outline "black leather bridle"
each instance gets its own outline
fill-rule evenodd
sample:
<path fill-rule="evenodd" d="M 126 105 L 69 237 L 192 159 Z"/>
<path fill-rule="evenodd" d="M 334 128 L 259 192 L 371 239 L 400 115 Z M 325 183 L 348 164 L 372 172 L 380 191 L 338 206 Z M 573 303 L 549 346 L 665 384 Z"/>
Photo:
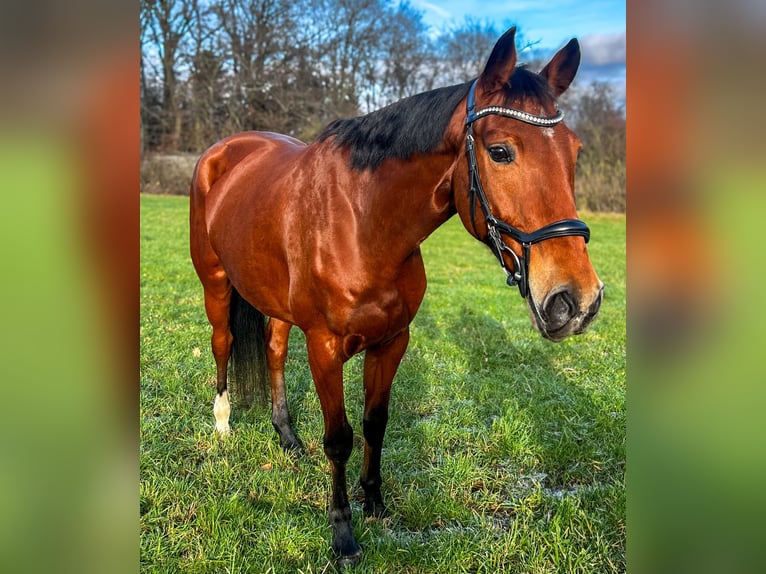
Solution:
<path fill-rule="evenodd" d="M 493 106 L 475 110 L 475 91 L 477 81 L 473 81 L 467 98 L 466 137 L 466 151 L 468 160 L 469 180 L 470 217 L 474 232 L 478 236 L 475 218 L 475 205 L 477 200 L 485 217 L 487 229 L 487 236 L 485 240 L 495 254 L 507 276 L 506 282 L 510 286 L 518 285 L 522 298 L 529 296 L 529 258 L 531 245 L 549 239 L 567 236 L 582 236 L 587 244 L 590 237 L 590 230 L 584 222 L 578 219 L 564 219 L 547 225 L 530 233 L 526 233 L 493 216 L 479 176 L 473 133 L 473 122 L 487 115 L 493 114 L 511 118 L 536 126 L 547 127 L 555 125 L 563 120 L 563 113 L 559 111 L 553 116 L 537 116 L 517 109 Z M 503 233 L 522 244 L 522 256 L 517 255 L 502 239 Z M 508 253 L 513 261 L 514 267 L 512 271 L 507 268 L 502 253 Z"/>

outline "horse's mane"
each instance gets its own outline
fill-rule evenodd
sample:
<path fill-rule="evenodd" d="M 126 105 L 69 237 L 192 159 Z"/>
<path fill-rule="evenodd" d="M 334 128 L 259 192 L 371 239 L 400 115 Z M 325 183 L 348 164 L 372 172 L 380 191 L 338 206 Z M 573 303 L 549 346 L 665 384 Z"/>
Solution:
<path fill-rule="evenodd" d="M 361 170 L 370 167 L 373 171 L 387 158 L 407 159 L 416 153 L 429 153 L 441 142 L 448 124 L 458 104 L 467 94 L 470 82 L 424 92 L 401 100 L 366 115 L 354 118 L 336 120 L 328 125 L 318 137 L 319 142 L 335 135 L 334 145 L 351 148 L 351 167 Z"/>
<path fill-rule="evenodd" d="M 461 84 L 431 90 L 406 98 L 363 116 L 347 119 L 338 119 L 327 125 L 316 139 L 321 142 L 335 135 L 334 145 L 351 149 L 351 166 L 359 171 L 369 168 L 374 171 L 387 158 L 407 159 L 416 153 L 430 153 L 443 141 L 445 131 L 458 104 L 467 95 L 471 82 Z M 554 101 L 552 93 L 544 78 L 521 66 L 515 69 L 505 93 L 506 105 L 528 99 L 533 99 L 545 105 Z"/>

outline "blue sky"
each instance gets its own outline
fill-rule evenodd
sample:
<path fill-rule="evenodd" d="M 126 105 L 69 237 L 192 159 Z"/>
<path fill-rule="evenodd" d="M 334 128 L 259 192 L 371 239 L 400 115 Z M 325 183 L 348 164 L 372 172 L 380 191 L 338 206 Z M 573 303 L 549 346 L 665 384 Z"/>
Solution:
<path fill-rule="evenodd" d="M 411 5 L 423 13 L 425 22 L 437 32 L 463 22 L 466 16 L 495 23 L 498 28 L 504 30 L 511 25 L 517 25 L 527 41 L 538 42 L 537 48 L 554 51 L 575 36 L 581 42 L 582 60 L 578 81 L 588 83 L 595 79 L 609 80 L 623 95 L 625 87 L 625 2 L 610 0 L 522 0 L 516 1 L 494 0 L 410 0 Z"/>

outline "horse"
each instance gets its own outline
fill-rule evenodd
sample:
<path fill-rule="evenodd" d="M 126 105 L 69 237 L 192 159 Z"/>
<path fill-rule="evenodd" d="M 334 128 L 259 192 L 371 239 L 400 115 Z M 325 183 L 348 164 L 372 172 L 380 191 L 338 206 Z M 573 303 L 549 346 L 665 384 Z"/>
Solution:
<path fill-rule="evenodd" d="M 213 409 L 216 433 L 228 435 L 231 406 L 227 385 L 228 362 L 239 387 L 259 385 L 271 400 L 272 422 L 283 448 L 300 455 L 304 447 L 294 431 L 288 407 L 284 371 L 290 329 L 295 325 L 305 333 L 309 365 L 324 420 L 323 448 L 331 468 L 332 481 L 329 508 L 333 550 L 339 561 L 355 564 L 363 552 L 353 533 L 345 470 L 354 443 L 344 404 L 343 364 L 357 353 L 364 352 L 363 462 L 360 477 L 366 516 L 382 517 L 388 513 L 381 492 L 381 454 L 392 382 L 409 340 L 409 327 L 425 294 L 426 275 L 419 245 L 436 229 L 456 213 L 468 233 L 488 246 L 507 276 L 507 284 L 518 287 L 527 304 L 532 325 L 544 337 L 556 342 L 583 332 L 598 312 L 604 289 L 587 255 L 588 226 L 577 218 L 574 193 L 575 165 L 581 142 L 564 123 L 555 101 L 571 84 L 581 60 L 576 38 L 559 50 L 538 74 L 517 63 L 514 27 L 499 37 L 479 77 L 465 83 L 420 93 L 360 117 L 333 121 L 308 145 L 289 136 L 262 132 L 236 133 L 214 144 L 197 161 L 190 189 L 190 245 L 192 260 L 203 288 L 206 314 L 212 327 L 211 345 L 217 371 L 217 386 Z"/>

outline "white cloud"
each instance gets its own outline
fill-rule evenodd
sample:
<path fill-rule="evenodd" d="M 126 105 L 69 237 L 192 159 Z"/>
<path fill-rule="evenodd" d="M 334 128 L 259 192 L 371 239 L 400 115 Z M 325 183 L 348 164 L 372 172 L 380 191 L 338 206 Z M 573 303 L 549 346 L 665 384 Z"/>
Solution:
<path fill-rule="evenodd" d="M 452 14 L 448 11 L 440 7 L 433 3 L 422 0 L 415 0 L 414 4 L 419 8 L 432 11 L 441 18 L 450 19 L 452 18 Z"/>
<path fill-rule="evenodd" d="M 581 47 L 583 63 L 593 66 L 603 66 L 617 64 L 625 64 L 626 58 L 626 35 L 624 31 L 619 33 L 609 34 L 596 34 L 587 36 L 581 39 Z"/>

